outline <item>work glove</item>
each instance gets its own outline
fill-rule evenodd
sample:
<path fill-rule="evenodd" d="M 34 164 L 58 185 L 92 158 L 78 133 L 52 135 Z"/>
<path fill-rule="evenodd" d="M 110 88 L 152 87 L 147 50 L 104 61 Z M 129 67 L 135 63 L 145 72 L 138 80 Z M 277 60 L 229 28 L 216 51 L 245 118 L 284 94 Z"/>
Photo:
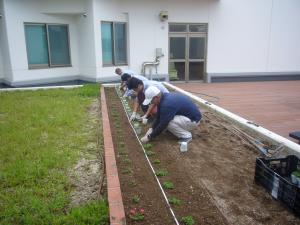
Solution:
<path fill-rule="evenodd" d="M 136 119 L 136 112 L 133 112 L 130 118 L 130 122 Z"/>
<path fill-rule="evenodd" d="M 143 124 L 147 124 L 148 121 L 147 116 L 148 115 L 145 115 L 141 117 L 141 120 Z"/>
<path fill-rule="evenodd" d="M 146 134 L 145 136 L 141 138 L 141 142 L 145 144 L 146 143 L 150 141 L 149 135 Z"/>
<path fill-rule="evenodd" d="M 149 128 L 145 135 L 146 136 L 150 135 L 153 131 L 153 128 Z"/>

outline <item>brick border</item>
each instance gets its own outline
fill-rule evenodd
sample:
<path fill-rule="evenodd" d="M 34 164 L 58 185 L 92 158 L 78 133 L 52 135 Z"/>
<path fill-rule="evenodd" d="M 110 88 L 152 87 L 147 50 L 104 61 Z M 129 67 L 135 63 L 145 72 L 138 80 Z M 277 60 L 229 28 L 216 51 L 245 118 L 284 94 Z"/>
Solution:
<path fill-rule="evenodd" d="M 105 163 L 107 180 L 108 202 L 109 206 L 110 222 L 111 225 L 125 225 L 126 223 L 125 213 L 122 198 L 118 173 L 113 144 L 111 133 L 109 120 L 104 88 L 102 85 L 101 90 L 101 97 L 102 121 L 103 131 L 104 147 Z"/>

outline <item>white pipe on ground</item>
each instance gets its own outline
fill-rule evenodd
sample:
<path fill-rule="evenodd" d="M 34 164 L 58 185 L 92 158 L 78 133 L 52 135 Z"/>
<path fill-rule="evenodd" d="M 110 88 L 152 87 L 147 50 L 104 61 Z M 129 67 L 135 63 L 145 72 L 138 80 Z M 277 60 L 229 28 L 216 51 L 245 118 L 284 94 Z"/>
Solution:
<path fill-rule="evenodd" d="M 209 102 L 198 97 L 173 85 L 169 83 L 165 82 L 163 82 L 164 85 L 185 95 L 200 103 L 205 105 L 209 108 L 230 118 L 238 123 L 263 135 L 280 144 L 282 144 L 288 148 L 291 153 L 296 155 L 300 158 L 300 145 L 297 144 L 273 132 L 262 127 L 235 114 Z"/>

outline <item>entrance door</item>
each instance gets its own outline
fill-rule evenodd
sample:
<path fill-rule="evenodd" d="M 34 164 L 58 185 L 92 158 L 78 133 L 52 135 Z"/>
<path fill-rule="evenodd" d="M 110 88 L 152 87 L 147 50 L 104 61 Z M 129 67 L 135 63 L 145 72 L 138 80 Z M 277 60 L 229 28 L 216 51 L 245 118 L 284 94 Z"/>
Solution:
<path fill-rule="evenodd" d="M 195 80 L 205 80 L 205 75 L 206 69 L 205 65 L 206 53 L 206 38 L 207 24 L 169 24 L 169 70 L 170 80 L 188 81 Z"/>

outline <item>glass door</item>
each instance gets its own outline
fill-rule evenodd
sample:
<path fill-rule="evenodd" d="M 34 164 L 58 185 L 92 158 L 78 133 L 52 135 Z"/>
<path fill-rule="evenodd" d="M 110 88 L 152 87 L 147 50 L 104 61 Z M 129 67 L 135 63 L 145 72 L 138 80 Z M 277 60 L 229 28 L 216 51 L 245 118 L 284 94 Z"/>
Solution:
<path fill-rule="evenodd" d="M 189 41 L 188 46 L 189 53 L 188 64 L 188 80 L 204 80 L 205 66 L 205 61 L 206 37 L 201 35 L 189 35 L 188 38 Z"/>
<path fill-rule="evenodd" d="M 205 68 L 206 48 L 207 24 L 169 24 L 169 70 L 170 80 L 186 81 L 186 82 L 194 80 L 204 80 L 205 76 L 206 66 Z"/>
<path fill-rule="evenodd" d="M 186 39 L 185 35 L 175 35 L 169 38 L 169 50 L 170 48 L 169 57 L 169 71 L 170 79 L 173 80 L 185 80 L 186 68 Z"/>

